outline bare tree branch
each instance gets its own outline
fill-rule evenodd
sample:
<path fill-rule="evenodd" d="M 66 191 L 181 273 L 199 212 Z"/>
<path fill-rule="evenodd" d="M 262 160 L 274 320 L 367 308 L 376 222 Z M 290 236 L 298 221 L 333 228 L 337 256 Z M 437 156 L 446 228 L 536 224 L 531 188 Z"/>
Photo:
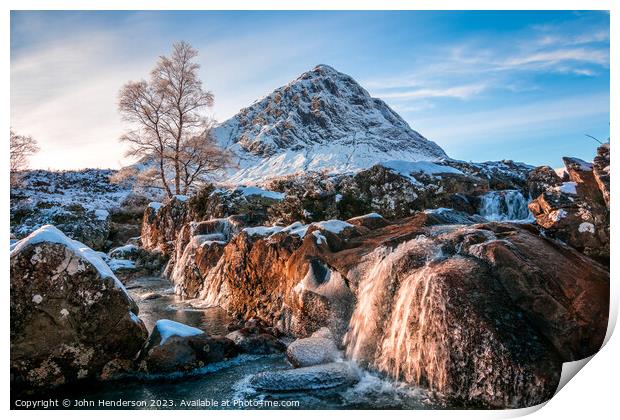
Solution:
<path fill-rule="evenodd" d="M 128 156 L 139 158 L 149 157 L 157 162 L 157 174 L 168 195 L 188 193 L 192 184 L 204 176 L 210 171 L 221 169 L 232 162 L 227 152 L 222 151 L 206 133 L 210 133 L 210 124 L 200 112 L 213 104 L 214 98 L 212 93 L 203 89 L 202 83 L 198 77 L 199 65 L 194 60 L 199 52 L 184 41 L 173 44 L 171 56 L 160 56 L 149 81 L 129 82 L 120 90 L 118 107 L 124 121 L 134 124 L 135 129 L 124 134 L 120 140 L 129 144 Z M 167 171 L 173 173 L 173 181 L 168 181 Z M 148 176 L 152 179 L 153 173 Z"/>

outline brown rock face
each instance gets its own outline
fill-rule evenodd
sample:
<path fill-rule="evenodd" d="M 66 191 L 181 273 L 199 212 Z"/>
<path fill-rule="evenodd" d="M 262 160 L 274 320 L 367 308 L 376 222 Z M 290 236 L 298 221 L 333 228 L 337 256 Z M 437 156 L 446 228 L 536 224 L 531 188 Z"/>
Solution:
<path fill-rule="evenodd" d="M 235 233 L 239 232 L 244 224 L 243 219 L 235 215 L 227 218 L 198 222 L 191 222 L 183 226 L 177 237 L 174 252 L 165 273 L 176 287 L 177 294 L 187 298 L 196 298 L 201 290 L 205 277 L 211 268 L 215 266 L 219 260 L 226 244 Z"/>
<path fill-rule="evenodd" d="M 607 206 L 609 209 L 610 197 L 610 145 L 608 143 L 600 146 L 597 150 L 597 155 L 594 159 L 593 164 L 593 168 L 595 179 Z"/>
<path fill-rule="evenodd" d="M 605 168 L 609 169 L 609 147 L 604 145 L 599 148 L 599 155 L 595 158 L 596 166 L 575 158 L 563 158 L 570 181 L 555 185 L 550 184 L 538 197 L 529 204 L 529 208 L 536 218 L 536 223 L 545 229 L 547 235 L 561 240 L 587 255 L 609 266 L 610 223 L 609 204 L 609 172 L 605 173 Z"/>
<path fill-rule="evenodd" d="M 17 244 L 11 253 L 11 371 L 12 385 L 18 388 L 46 387 L 74 382 L 83 378 L 106 378 L 114 365 L 122 366 L 130 364 L 148 335 L 145 326 L 137 316 L 137 306 L 99 256 L 83 245 L 71 240 L 53 226 L 44 226 Z"/>
<path fill-rule="evenodd" d="M 562 180 L 552 168 L 548 166 L 540 166 L 531 171 L 528 175 L 527 182 L 530 197 L 537 197 L 544 192 L 562 184 Z"/>
<path fill-rule="evenodd" d="M 323 327 L 329 328 L 344 345 L 347 356 L 398 379 L 422 385 L 471 402 L 500 407 L 521 407 L 539 403 L 551 397 L 558 383 L 562 362 L 586 357 L 599 349 L 606 331 L 609 296 L 609 272 L 605 267 L 574 250 L 555 241 L 541 237 L 533 226 L 499 223 L 489 223 L 466 226 L 440 224 L 427 214 L 422 214 L 374 229 L 357 227 L 358 231 L 337 234 L 311 226 L 303 237 L 283 232 L 268 237 L 250 236 L 243 232 L 233 238 L 215 267 L 206 276 L 201 295 L 208 301 L 219 304 L 240 318 L 257 317 L 293 335 L 304 337 Z"/>
<path fill-rule="evenodd" d="M 187 221 L 187 212 L 188 214 L 187 202 L 183 196 L 174 196 L 163 203 L 152 203 L 145 209 L 143 219 L 141 233 L 141 242 L 143 247 L 148 250 L 158 249 L 166 255 L 170 255 L 174 247 L 174 242 L 182 227 Z"/>

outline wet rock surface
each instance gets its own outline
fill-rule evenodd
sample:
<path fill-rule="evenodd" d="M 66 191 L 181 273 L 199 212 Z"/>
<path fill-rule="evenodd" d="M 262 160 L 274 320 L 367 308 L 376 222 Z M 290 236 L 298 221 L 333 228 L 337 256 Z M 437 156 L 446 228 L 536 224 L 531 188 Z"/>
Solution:
<path fill-rule="evenodd" d="M 324 389 L 351 385 L 360 380 L 359 373 L 354 366 L 348 363 L 340 362 L 289 370 L 270 372 L 263 372 L 253 376 L 250 380 L 250 385 L 260 390 L 283 392 Z"/>
<path fill-rule="evenodd" d="M 234 343 L 243 353 L 263 355 L 267 354 L 280 353 L 286 351 L 286 345 L 276 337 L 270 333 L 271 331 L 261 327 L 246 327 L 232 332 L 225 336 Z"/>
<path fill-rule="evenodd" d="M 325 238 L 325 242 L 308 230 L 303 238 L 283 232 L 262 238 L 239 234 L 226 246 L 222 258 L 206 278 L 205 288 L 230 312 L 240 317 L 259 316 L 286 332 L 300 337 L 328 326 L 339 340 L 343 335 L 348 357 L 398 379 L 448 393 L 468 401 L 494 406 L 526 406 L 543 401 L 552 395 L 558 382 L 561 363 L 594 354 L 601 345 L 607 325 L 609 274 L 606 268 L 565 245 L 541 237 L 533 226 L 502 223 L 478 223 L 465 216 L 459 216 L 466 224 L 451 225 L 427 212 L 375 229 L 362 230 L 353 235 L 319 231 Z M 425 327 L 417 332 L 415 325 L 423 322 Z M 451 221 L 459 212 L 450 211 Z M 422 312 L 427 318 L 417 318 Z"/>
<path fill-rule="evenodd" d="M 333 339 L 319 336 L 314 336 L 306 338 L 298 339 L 293 342 L 287 347 L 286 354 L 288 359 L 294 367 L 304 367 L 328 363 L 336 361 L 340 356 L 339 352 Z"/>

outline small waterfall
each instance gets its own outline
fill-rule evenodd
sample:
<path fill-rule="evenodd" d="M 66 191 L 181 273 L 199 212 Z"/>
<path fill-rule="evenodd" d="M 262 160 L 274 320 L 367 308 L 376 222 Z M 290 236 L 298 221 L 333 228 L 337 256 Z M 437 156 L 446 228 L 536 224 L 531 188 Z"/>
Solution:
<path fill-rule="evenodd" d="M 499 191 L 492 191 L 485 194 L 480 197 L 479 214 L 490 221 L 534 221 L 532 213 L 528 210 L 528 201 L 519 190 L 501 190 Z"/>
<path fill-rule="evenodd" d="M 381 347 L 381 352 L 376 362 L 377 368 L 393 377 L 410 383 L 425 384 L 431 389 L 440 390 L 445 389 L 447 380 L 448 346 L 445 333 L 448 329 L 445 314 L 445 306 L 427 265 L 411 274 L 403 281 L 397 293 L 394 306 Z"/>
<path fill-rule="evenodd" d="M 429 268 L 432 260 L 442 255 L 427 237 L 422 236 L 401 244 L 391 251 L 385 248 L 377 249 L 368 261 L 361 279 L 357 296 L 358 301 L 350 322 L 348 331 L 344 338 L 346 354 L 351 359 L 374 368 L 391 376 L 412 383 L 424 384 L 433 389 L 442 390 L 446 385 L 448 355 L 445 333 L 446 329 L 445 310 Z M 419 264 L 410 264 L 415 260 Z"/>

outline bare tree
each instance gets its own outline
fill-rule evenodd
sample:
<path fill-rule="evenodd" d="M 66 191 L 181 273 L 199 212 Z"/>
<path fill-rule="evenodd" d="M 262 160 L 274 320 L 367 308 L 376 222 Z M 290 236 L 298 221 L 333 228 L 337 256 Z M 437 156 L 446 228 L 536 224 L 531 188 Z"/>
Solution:
<path fill-rule="evenodd" d="M 188 192 L 192 184 L 210 171 L 224 167 L 230 163 L 226 153 L 219 148 L 205 133 L 209 132 L 210 123 L 201 112 L 206 108 L 212 106 L 214 98 L 212 93 L 203 89 L 198 73 L 199 65 L 193 61 L 197 55 L 197 51 L 184 41 L 173 44 L 171 56 L 161 56 L 152 72 L 149 81 L 129 82 L 121 90 L 119 96 L 119 110 L 124 120 L 134 124 L 135 128 L 122 136 L 120 140 L 130 144 L 128 155 L 138 158 L 148 157 L 157 161 L 157 174 L 165 191 L 169 196 Z M 207 140 L 208 144 L 203 144 L 199 139 Z"/>
<path fill-rule="evenodd" d="M 29 158 L 40 150 L 37 141 L 30 136 L 19 135 L 11 129 L 10 132 L 10 175 L 11 185 L 15 185 L 19 179 L 18 173 L 28 167 Z"/>
<path fill-rule="evenodd" d="M 212 173 L 221 169 L 232 166 L 232 153 L 221 149 L 217 144 L 212 134 L 212 127 L 210 126 L 199 135 L 187 139 L 181 142 L 178 155 L 175 160 L 180 166 L 180 173 L 182 186 L 182 194 L 188 194 L 190 188 L 195 182 L 204 178 L 207 174 Z"/>
<path fill-rule="evenodd" d="M 135 124 L 137 128 L 122 135 L 120 140 L 131 145 L 126 155 L 137 158 L 150 157 L 155 160 L 158 167 L 158 173 L 162 185 L 168 195 L 173 195 L 166 178 L 166 169 L 165 154 L 169 146 L 169 140 L 163 127 L 163 122 L 166 113 L 163 96 L 150 84 L 143 80 L 139 82 L 130 82 L 123 86 L 119 94 L 119 110 L 124 120 Z"/>

